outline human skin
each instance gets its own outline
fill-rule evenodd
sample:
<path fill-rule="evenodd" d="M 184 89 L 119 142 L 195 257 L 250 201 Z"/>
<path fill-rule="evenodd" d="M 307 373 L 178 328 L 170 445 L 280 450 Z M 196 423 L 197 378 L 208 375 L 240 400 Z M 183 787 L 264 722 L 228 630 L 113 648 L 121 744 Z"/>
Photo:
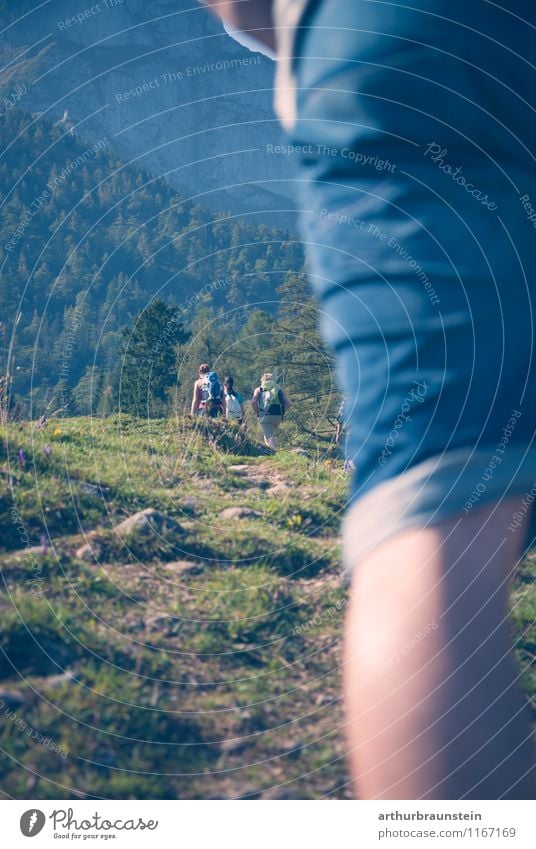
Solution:
<path fill-rule="evenodd" d="M 236 0 L 201 0 L 207 7 L 227 24 L 242 30 L 252 32 L 256 38 L 271 49 L 275 50 L 276 44 L 273 30 L 272 9 L 272 0 L 249 0 L 236 2 Z"/>
<path fill-rule="evenodd" d="M 534 765 L 527 706 L 518 684 L 519 671 L 514 662 L 507 618 L 507 584 L 520 555 L 518 537 L 510 535 L 506 529 L 519 503 L 514 499 L 501 504 L 493 503 L 427 528 L 418 528 L 395 535 L 356 563 L 345 630 L 344 695 L 351 772 L 357 795 L 364 799 L 389 799 L 534 798 Z M 274 47 L 269 0 L 243 3 L 209 1 L 208 5 L 228 23 L 243 29 L 262 27 L 254 35 Z M 351 512 L 345 523 L 344 541 L 346 565 L 353 565 Z M 437 625 L 411 648 L 415 635 L 432 623 Z M 252 10 L 257 10 L 258 18 L 251 18 Z"/>
<path fill-rule="evenodd" d="M 501 505 L 490 504 L 463 516 L 457 515 L 433 527 L 406 530 L 383 543 L 356 564 L 345 630 L 344 671 L 344 696 L 351 771 L 357 797 L 368 799 L 534 799 L 534 766 L 528 706 L 519 686 L 520 671 L 513 659 L 513 642 L 508 623 L 508 584 L 519 555 L 519 537 L 508 533 L 507 526 L 520 503 L 514 499 Z M 351 562 L 352 524 L 350 512 L 345 531 L 346 556 Z"/>

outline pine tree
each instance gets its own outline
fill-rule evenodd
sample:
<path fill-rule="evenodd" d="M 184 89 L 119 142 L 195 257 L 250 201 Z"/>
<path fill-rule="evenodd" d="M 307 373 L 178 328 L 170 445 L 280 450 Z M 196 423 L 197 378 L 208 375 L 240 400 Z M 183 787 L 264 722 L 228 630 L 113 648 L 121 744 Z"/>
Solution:
<path fill-rule="evenodd" d="M 325 347 L 318 328 L 318 308 L 310 290 L 305 274 L 288 274 L 278 292 L 281 299 L 277 323 L 274 329 L 274 341 L 272 351 L 273 361 L 278 370 L 278 376 L 293 401 L 292 417 L 303 432 L 327 437 L 331 435 L 337 409 L 340 403 L 340 397 L 336 382 L 333 359 Z"/>
<path fill-rule="evenodd" d="M 152 300 L 149 306 L 140 312 L 132 327 L 124 329 L 122 335 L 120 389 L 119 405 L 121 410 L 140 417 L 152 417 L 165 415 L 168 411 L 170 390 L 176 383 L 176 346 L 185 342 L 188 337 L 180 320 L 180 309 L 168 307 L 162 300 Z"/>

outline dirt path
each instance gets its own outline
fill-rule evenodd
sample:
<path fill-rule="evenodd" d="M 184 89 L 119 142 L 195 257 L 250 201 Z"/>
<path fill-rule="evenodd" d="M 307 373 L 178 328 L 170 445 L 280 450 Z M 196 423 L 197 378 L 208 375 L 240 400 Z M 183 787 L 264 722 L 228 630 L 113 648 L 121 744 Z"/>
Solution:
<path fill-rule="evenodd" d="M 251 481 L 253 487 L 263 490 L 269 495 L 274 495 L 281 493 L 289 492 L 295 488 L 294 484 L 282 475 L 280 471 L 267 464 L 266 465 L 252 464 L 236 464 L 228 467 L 229 470 Z"/>

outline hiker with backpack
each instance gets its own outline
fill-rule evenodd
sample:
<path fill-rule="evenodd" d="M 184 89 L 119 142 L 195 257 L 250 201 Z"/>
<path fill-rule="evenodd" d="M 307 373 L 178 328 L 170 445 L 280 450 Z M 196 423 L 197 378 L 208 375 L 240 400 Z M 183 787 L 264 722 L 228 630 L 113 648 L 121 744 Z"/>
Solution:
<path fill-rule="evenodd" d="M 191 409 L 191 416 L 204 415 L 211 418 L 215 418 L 219 415 L 225 416 L 225 410 L 223 394 L 223 388 L 216 372 L 211 370 L 208 364 L 204 363 L 199 366 L 199 378 L 195 381 Z"/>
<path fill-rule="evenodd" d="M 232 376 L 227 376 L 224 380 L 224 388 L 225 418 L 230 421 L 241 426 L 245 429 L 247 425 L 243 396 L 234 389 L 234 382 Z"/>
<path fill-rule="evenodd" d="M 263 433 L 265 444 L 273 450 L 277 450 L 277 440 L 276 433 L 290 405 L 290 401 L 281 388 L 274 379 L 272 373 L 266 373 L 262 375 L 260 386 L 255 389 L 252 400 L 252 407 L 259 420 Z"/>
<path fill-rule="evenodd" d="M 340 445 L 342 440 L 343 442 L 346 435 L 347 429 L 347 424 L 346 405 L 347 399 L 345 396 L 342 400 L 337 413 L 336 420 L 336 429 L 334 439 L 335 445 Z"/>

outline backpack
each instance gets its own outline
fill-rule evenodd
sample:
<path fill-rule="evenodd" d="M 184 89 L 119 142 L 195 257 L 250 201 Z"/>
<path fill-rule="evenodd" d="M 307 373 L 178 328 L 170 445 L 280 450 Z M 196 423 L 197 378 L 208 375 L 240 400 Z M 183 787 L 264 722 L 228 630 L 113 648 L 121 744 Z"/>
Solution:
<path fill-rule="evenodd" d="M 259 403 L 259 410 L 265 415 L 278 415 L 283 416 L 285 411 L 284 408 L 284 400 L 282 391 L 278 384 L 271 380 L 260 386 Z"/>
<path fill-rule="evenodd" d="M 230 394 L 226 393 L 225 398 L 226 399 L 227 413 L 228 418 L 233 419 L 242 419 L 242 406 L 238 398 L 235 394 Z"/>
<path fill-rule="evenodd" d="M 216 372 L 209 372 L 204 379 L 202 386 L 202 403 L 215 406 L 221 403 L 222 395 L 222 387 Z"/>

